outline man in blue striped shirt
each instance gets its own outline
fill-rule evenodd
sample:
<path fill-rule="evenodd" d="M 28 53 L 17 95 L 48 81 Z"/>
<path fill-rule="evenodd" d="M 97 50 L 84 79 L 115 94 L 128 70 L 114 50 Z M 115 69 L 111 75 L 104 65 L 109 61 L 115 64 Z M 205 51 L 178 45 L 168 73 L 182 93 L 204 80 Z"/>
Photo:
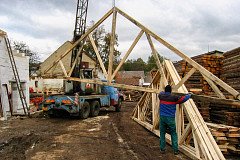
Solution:
<path fill-rule="evenodd" d="M 165 92 L 160 92 L 159 96 L 158 96 L 160 100 L 160 112 L 159 110 L 160 116 L 160 149 L 162 153 L 165 153 L 166 140 L 165 139 L 166 129 L 169 128 L 171 136 L 172 143 L 172 147 L 174 151 L 175 156 L 176 155 L 179 153 L 178 150 L 178 139 L 176 131 L 175 115 L 176 111 L 176 105 L 179 104 L 186 102 L 191 96 L 191 94 L 187 94 L 184 96 L 179 96 L 173 95 L 171 94 L 172 90 L 171 86 L 169 85 L 168 84 L 165 88 Z"/>

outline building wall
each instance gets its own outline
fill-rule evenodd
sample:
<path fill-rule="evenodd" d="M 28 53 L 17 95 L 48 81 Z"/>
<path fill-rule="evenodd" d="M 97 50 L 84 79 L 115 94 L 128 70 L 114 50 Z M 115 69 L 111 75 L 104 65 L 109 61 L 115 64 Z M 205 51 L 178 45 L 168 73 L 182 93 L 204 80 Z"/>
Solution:
<path fill-rule="evenodd" d="M 15 86 L 11 86 L 12 82 L 14 82 L 14 76 L 8 55 L 7 49 L 3 35 L 0 35 L 0 92 L 3 109 L 3 113 L 5 120 L 10 114 L 10 110 L 9 106 L 8 97 L 6 86 L 7 84 L 8 90 L 8 91 L 12 93 L 12 101 L 14 105 L 13 108 L 14 111 L 19 114 L 22 114 L 23 112 L 22 104 L 18 102 L 20 102 L 19 93 L 18 95 L 18 90 L 14 90 Z M 29 77 L 29 58 L 20 54 L 14 54 L 14 56 L 19 75 L 20 79 L 22 83 L 25 87 L 25 94 L 28 105 L 29 103 L 29 91 L 28 87 Z"/>

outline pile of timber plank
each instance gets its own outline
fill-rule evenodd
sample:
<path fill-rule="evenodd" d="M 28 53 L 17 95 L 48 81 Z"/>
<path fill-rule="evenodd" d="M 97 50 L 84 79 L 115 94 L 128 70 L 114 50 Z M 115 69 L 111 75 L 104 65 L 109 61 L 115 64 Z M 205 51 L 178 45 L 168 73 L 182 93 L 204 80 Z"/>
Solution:
<path fill-rule="evenodd" d="M 220 103 L 216 102 L 214 103 L 210 103 L 209 110 L 210 108 L 210 117 L 211 121 L 215 123 L 219 123 L 227 125 L 240 127 L 240 108 L 239 106 L 231 105 L 224 105 Z"/>
<path fill-rule="evenodd" d="M 216 141 L 219 147 L 223 154 L 236 154 L 240 155 L 240 128 L 226 125 L 210 123 L 207 123 L 207 125 Z"/>
<path fill-rule="evenodd" d="M 213 51 L 211 52 L 192 57 L 191 58 L 195 61 L 201 65 L 206 69 L 218 77 L 222 76 L 221 75 L 222 66 L 223 62 L 223 52 L 217 51 Z M 196 71 L 185 83 L 186 88 L 187 86 L 188 91 L 192 92 L 196 94 L 201 94 L 213 96 L 217 96 L 215 94 L 207 82 L 203 77 L 199 71 Z M 210 104 L 206 102 L 202 103 L 204 102 L 195 101 L 196 104 L 202 116 L 205 121 L 210 122 Z M 184 77 L 192 68 L 192 66 L 186 62 L 182 60 L 175 63 L 174 64 L 174 65 L 180 76 L 180 77 Z"/>
<path fill-rule="evenodd" d="M 224 57 L 222 69 L 221 79 L 235 89 L 239 92 L 240 92 L 240 47 L 237 48 L 232 50 L 224 53 Z M 233 98 L 230 96 L 228 96 L 228 98 Z"/>
<path fill-rule="evenodd" d="M 192 57 L 191 58 L 206 69 L 215 75 L 215 76 L 220 77 L 222 68 L 223 60 L 223 52 L 217 51 L 213 51 L 211 52 Z M 196 71 L 188 80 L 185 84 L 189 91 L 190 91 L 197 94 L 214 95 L 215 95 L 211 88 L 207 82 L 203 77 L 199 71 Z M 175 67 L 181 77 L 184 77 L 192 68 L 192 66 L 186 62 L 182 60 L 174 64 Z"/>

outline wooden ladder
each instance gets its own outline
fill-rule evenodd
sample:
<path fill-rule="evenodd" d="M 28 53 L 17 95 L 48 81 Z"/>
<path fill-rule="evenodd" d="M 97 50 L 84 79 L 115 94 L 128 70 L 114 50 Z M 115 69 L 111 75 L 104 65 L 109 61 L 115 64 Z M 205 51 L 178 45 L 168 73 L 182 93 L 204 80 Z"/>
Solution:
<path fill-rule="evenodd" d="M 9 40 L 6 36 L 4 38 L 5 40 L 8 52 L 8 53 L 10 60 L 13 72 L 16 82 L 19 93 L 20 99 L 23 107 L 24 113 L 24 114 L 29 116 L 30 115 L 28 111 L 29 111 L 28 106 L 24 92 L 22 88 L 21 83 L 18 72 L 15 61 L 11 47 Z"/>

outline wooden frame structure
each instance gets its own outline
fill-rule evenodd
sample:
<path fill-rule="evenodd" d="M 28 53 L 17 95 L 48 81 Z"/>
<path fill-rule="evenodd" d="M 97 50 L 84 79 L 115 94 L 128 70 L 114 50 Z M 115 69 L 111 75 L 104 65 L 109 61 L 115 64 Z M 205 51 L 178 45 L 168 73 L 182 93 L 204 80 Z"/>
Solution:
<path fill-rule="evenodd" d="M 200 65 L 190 58 L 185 54 L 177 49 L 134 19 L 116 7 L 114 7 L 108 12 L 95 24 L 77 41 L 63 53 L 61 57 L 55 60 L 43 73 L 47 73 L 53 66 L 60 64 L 66 79 L 81 82 L 113 86 L 121 88 L 143 91 L 145 92 L 133 112 L 133 119 L 154 133 L 159 136 L 159 101 L 157 97 L 158 93 L 163 90 L 164 86 L 167 84 L 171 84 L 175 92 L 184 93 L 188 93 L 188 92 L 184 84 L 193 73 L 198 70 L 207 81 L 219 98 L 217 99 L 225 103 L 230 103 L 239 104 L 240 96 L 238 92 Z M 210 132 L 192 99 L 177 107 L 176 119 L 177 125 L 177 131 L 179 139 L 179 146 L 181 151 L 193 159 L 225 159 Z M 145 34 L 151 49 L 151 51 L 157 63 L 158 70 L 151 84 L 148 88 L 121 84 L 111 83 L 115 76 L 130 54 L 142 36 Z M 102 70 L 108 82 L 103 82 L 98 79 L 88 79 L 74 78 L 70 76 L 74 67 L 74 64 L 68 74 L 64 68 L 64 66 L 61 62 L 61 59 L 71 52 L 74 47 L 80 43 L 84 43 L 88 37 L 93 47 Z M 116 26 L 116 20 L 118 13 L 140 28 L 140 32 L 135 39 L 115 70 L 113 72 L 114 45 Z M 102 60 L 92 37 L 91 33 L 104 21 L 112 15 L 112 29 L 110 47 L 108 70 L 104 66 Z M 193 66 L 193 68 L 181 79 L 171 61 L 165 59 L 163 63 L 161 63 L 158 57 L 157 52 L 151 38 L 155 38 L 154 39 Z M 238 100 L 236 101 L 227 100 L 218 87 L 219 85 Z M 211 101 L 215 101 L 217 98 L 201 96 L 201 99 Z M 169 134 L 166 137 L 169 143 L 171 142 Z M 82 51 L 82 46 L 77 54 L 80 55 Z M 187 119 L 183 117 L 184 115 L 188 118 Z"/>

